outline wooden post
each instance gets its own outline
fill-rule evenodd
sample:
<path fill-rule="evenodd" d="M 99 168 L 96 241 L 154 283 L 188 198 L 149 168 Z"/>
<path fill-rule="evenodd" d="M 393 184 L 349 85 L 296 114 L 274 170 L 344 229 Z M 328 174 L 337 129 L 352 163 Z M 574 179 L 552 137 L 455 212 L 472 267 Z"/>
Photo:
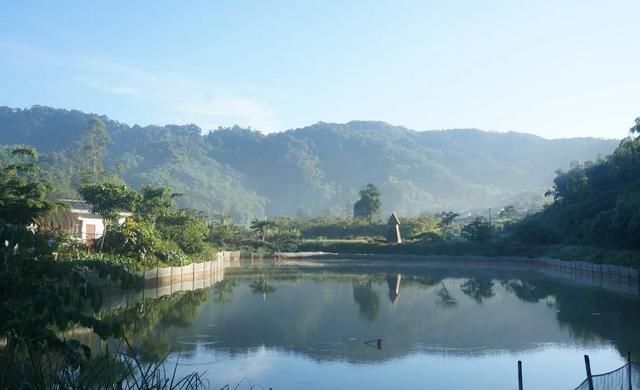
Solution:
<path fill-rule="evenodd" d="M 584 355 L 585 366 L 587 377 L 588 382 L 589 390 L 594 390 L 592 375 L 591 370 L 589 357 L 588 355 Z"/>
<path fill-rule="evenodd" d="M 522 362 L 520 361 L 517 362 L 518 370 L 518 388 L 519 390 L 523 390 L 523 385 L 522 366 Z"/>

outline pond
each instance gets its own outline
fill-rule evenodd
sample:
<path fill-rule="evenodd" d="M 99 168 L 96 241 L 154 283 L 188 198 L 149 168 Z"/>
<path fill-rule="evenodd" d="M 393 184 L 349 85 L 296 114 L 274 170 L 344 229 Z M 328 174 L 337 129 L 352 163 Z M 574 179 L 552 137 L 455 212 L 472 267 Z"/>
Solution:
<path fill-rule="evenodd" d="M 237 388 L 310 389 L 468 388 L 483 389 L 517 389 L 517 360 L 524 362 L 524 389 L 574 389 L 585 377 L 583 354 L 590 355 L 593 373 L 604 373 L 626 363 L 627 351 L 640 352 L 640 299 L 632 294 L 620 294 L 549 275 L 531 268 L 469 262 L 410 262 L 343 260 L 324 261 L 304 260 L 275 262 L 265 260 L 251 263 L 245 261 L 224 270 L 224 281 L 211 288 L 176 294 L 160 303 L 147 300 L 146 309 L 153 319 L 137 326 L 131 341 L 144 348 L 149 359 L 171 351 L 167 364 L 172 368 L 176 363 L 179 376 L 193 371 L 203 372 L 213 388 L 241 385 Z"/>

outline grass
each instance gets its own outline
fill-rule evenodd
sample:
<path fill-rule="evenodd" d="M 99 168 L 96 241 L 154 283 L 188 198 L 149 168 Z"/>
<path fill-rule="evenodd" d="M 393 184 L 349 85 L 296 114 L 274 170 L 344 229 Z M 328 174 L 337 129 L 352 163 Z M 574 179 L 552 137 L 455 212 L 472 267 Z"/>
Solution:
<path fill-rule="evenodd" d="M 482 256 L 510 256 L 533 257 L 549 257 L 569 261 L 574 260 L 639 267 L 640 263 L 640 252 L 636 251 L 612 248 L 602 248 L 573 245 L 526 245 L 500 241 L 483 243 L 462 241 L 448 242 L 407 242 L 400 245 L 393 245 L 381 243 L 371 243 L 360 240 L 307 240 L 299 246 L 298 251 L 320 251 L 337 253 L 356 254 L 416 255 Z"/>
<path fill-rule="evenodd" d="M 69 360 L 69 356 L 51 351 L 46 353 L 30 351 L 26 359 L 20 359 L 14 354 L 9 354 L 5 351 L 0 352 L 0 361 L 5 369 L 0 375 L 0 387 L 4 388 L 45 389 L 96 389 L 141 390 L 151 389 L 184 390 L 209 389 L 209 385 L 203 378 L 201 373 L 193 372 L 183 377 L 176 377 L 177 361 L 172 369 L 165 364 L 166 357 L 156 362 L 144 363 L 128 344 L 127 348 L 123 351 L 110 352 L 108 346 L 105 354 L 83 360 L 73 359 Z"/>

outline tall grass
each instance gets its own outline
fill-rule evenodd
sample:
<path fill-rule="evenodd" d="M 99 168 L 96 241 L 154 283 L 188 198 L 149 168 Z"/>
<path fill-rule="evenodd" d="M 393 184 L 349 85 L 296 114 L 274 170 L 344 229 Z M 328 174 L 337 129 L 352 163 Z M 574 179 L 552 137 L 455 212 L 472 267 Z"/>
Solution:
<path fill-rule="evenodd" d="M 155 362 L 144 362 L 127 342 L 127 348 L 111 352 L 108 346 L 105 353 L 95 357 L 71 356 L 67 353 L 43 352 L 36 352 L 28 348 L 23 350 L 24 354 L 8 354 L 6 350 L 0 351 L 0 363 L 3 367 L 0 371 L 0 388 L 7 389 L 93 389 L 138 390 L 158 389 L 167 390 L 195 390 L 212 388 L 203 377 L 204 373 L 194 372 L 182 377 L 176 376 L 178 360 L 171 369 L 166 363 L 167 356 Z"/>

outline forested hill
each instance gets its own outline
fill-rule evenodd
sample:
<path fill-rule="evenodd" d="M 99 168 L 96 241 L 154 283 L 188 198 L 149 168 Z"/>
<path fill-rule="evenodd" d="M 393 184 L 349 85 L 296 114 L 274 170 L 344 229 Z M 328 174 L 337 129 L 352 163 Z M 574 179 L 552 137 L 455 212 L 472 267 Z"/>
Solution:
<path fill-rule="evenodd" d="M 101 116 L 111 139 L 104 156 L 104 167 L 133 187 L 148 183 L 168 186 L 186 195 L 179 200 L 184 206 L 200 209 L 212 215 L 222 212 L 231 213 L 238 222 L 266 215 L 320 214 L 349 215 L 359 187 L 371 181 L 381 188 L 384 214 L 394 210 L 404 215 L 447 209 L 455 210 L 502 206 L 507 203 L 527 205 L 540 202 L 545 189 L 550 188 L 557 169 L 567 169 L 573 161 L 586 161 L 611 153 L 620 141 L 587 138 L 550 140 L 522 133 L 498 133 L 469 129 L 419 132 L 381 122 L 354 121 L 345 124 L 319 123 L 303 128 L 268 135 L 237 127 L 205 132 L 195 125 L 131 126 Z M 57 186 L 61 196 L 72 196 L 79 179 L 71 169 L 71 159 L 82 155 L 81 146 L 89 121 L 96 115 L 39 106 L 27 110 L 0 107 L 0 131 L 3 145 L 27 144 L 36 147 L 41 153 L 41 163 Z M 0 157 L 8 159 L 6 146 Z"/>
<path fill-rule="evenodd" d="M 633 128 L 634 136 L 623 140 L 618 148 L 605 159 L 592 163 L 574 165 L 568 172 L 560 172 L 554 181 L 553 191 L 554 203 L 542 211 L 530 216 L 521 221 L 516 228 L 516 238 L 524 243 L 549 244 L 565 243 L 604 247 L 609 246 L 618 248 L 623 247 L 640 249 L 640 117 Z"/>

